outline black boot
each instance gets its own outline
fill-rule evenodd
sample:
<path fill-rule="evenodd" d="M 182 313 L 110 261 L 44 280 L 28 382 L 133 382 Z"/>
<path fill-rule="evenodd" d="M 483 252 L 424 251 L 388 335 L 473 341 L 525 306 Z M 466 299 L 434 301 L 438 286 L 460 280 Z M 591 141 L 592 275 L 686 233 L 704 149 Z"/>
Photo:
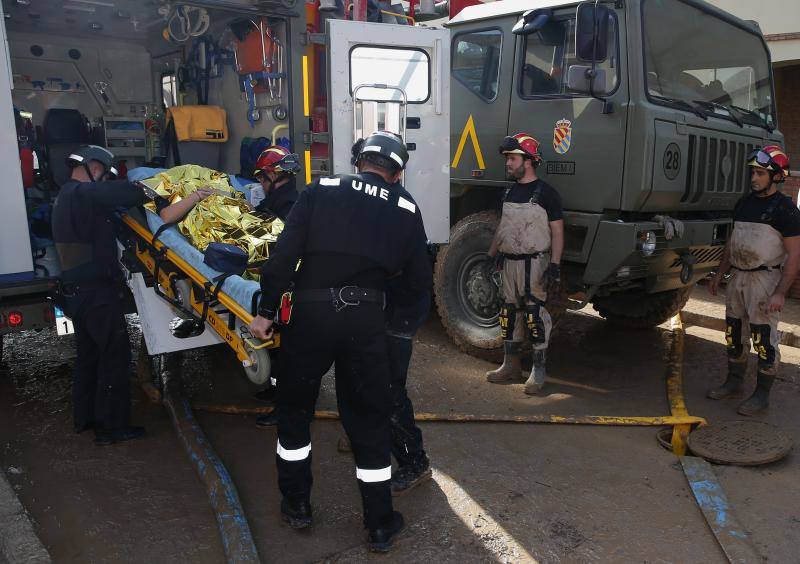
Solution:
<path fill-rule="evenodd" d="M 310 503 L 306 500 L 292 501 L 284 497 L 281 502 L 281 514 L 282 520 L 290 525 L 293 529 L 303 529 L 312 526 L 312 515 Z"/>
<path fill-rule="evenodd" d="M 759 415 L 767 411 L 769 404 L 769 394 L 775 378 L 775 374 L 769 374 L 759 371 L 757 374 L 757 382 L 755 390 L 750 398 L 741 404 L 738 409 L 738 414 L 749 416 Z"/>
<path fill-rule="evenodd" d="M 401 513 L 394 510 L 391 523 L 383 527 L 375 529 L 370 529 L 368 535 L 368 547 L 371 552 L 375 552 L 384 553 L 389 551 L 395 537 L 404 527 L 404 519 Z"/>
<path fill-rule="evenodd" d="M 275 426 L 277 423 L 277 418 L 275 410 L 268 413 L 262 414 L 257 416 L 255 422 L 256 426 L 260 428 L 265 428 Z"/>
<path fill-rule="evenodd" d="M 746 371 L 747 362 L 738 362 L 728 361 L 728 374 L 726 380 L 721 386 L 711 389 L 707 393 L 707 398 L 717 400 L 741 397 L 742 392 L 744 375 Z"/>
<path fill-rule="evenodd" d="M 392 496 L 398 496 L 426 481 L 432 477 L 429 460 L 426 455 L 422 454 L 418 459 L 410 463 L 399 466 L 393 474 L 391 480 L 391 488 Z"/>
<path fill-rule="evenodd" d="M 254 394 L 254 397 L 259 400 L 274 405 L 276 398 L 276 386 L 271 385 Z"/>
<path fill-rule="evenodd" d="M 142 438 L 145 434 L 145 428 L 138 426 L 128 426 L 123 428 L 111 430 L 107 430 L 95 429 L 95 444 L 99 446 L 106 446 L 126 441 Z"/>

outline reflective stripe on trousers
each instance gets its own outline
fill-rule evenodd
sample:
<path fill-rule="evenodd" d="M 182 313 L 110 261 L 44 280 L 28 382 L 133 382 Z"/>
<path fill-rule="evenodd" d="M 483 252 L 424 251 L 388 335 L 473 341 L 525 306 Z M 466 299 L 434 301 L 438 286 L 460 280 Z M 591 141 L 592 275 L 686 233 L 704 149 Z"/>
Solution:
<path fill-rule="evenodd" d="M 310 455 L 311 449 L 311 445 L 310 443 L 306 446 L 296 449 L 287 449 L 282 446 L 278 440 L 277 447 L 277 454 L 282 459 L 289 462 L 294 462 L 306 459 Z"/>
<path fill-rule="evenodd" d="M 380 469 L 366 469 L 356 468 L 356 475 L 357 479 L 367 483 L 373 483 L 391 480 L 391 465 Z"/>

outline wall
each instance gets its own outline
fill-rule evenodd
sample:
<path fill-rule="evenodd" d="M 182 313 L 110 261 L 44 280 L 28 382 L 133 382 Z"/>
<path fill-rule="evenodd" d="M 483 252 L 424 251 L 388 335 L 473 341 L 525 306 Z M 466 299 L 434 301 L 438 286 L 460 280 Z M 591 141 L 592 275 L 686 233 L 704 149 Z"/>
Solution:
<path fill-rule="evenodd" d="M 786 138 L 786 149 L 796 169 L 800 171 L 800 98 L 798 94 L 800 90 L 800 64 L 775 68 L 775 82 L 776 98 L 778 109 L 778 122 L 779 128 Z"/>

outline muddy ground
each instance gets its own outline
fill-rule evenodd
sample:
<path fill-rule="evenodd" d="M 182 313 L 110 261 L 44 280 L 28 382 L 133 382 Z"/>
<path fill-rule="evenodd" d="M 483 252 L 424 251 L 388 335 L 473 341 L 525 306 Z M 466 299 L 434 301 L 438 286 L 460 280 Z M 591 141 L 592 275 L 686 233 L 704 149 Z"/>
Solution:
<path fill-rule="evenodd" d="M 657 444 L 654 428 L 584 427 L 549 425 L 425 423 L 422 427 L 436 479 L 395 501 L 410 525 L 387 557 L 366 554 L 352 459 L 336 451 L 339 422 L 320 421 L 313 424 L 315 526 L 311 532 L 295 532 L 280 523 L 274 461 L 275 431 L 255 428 L 252 417 L 198 413 L 199 420 L 236 481 L 262 560 L 288 562 L 422 562 L 538 561 L 543 562 L 725 562 L 694 501 L 676 458 Z M 164 408 L 150 403 L 137 387 L 133 393 L 135 422 L 147 425 L 148 439 L 104 448 L 93 446 L 91 435 L 72 433 L 69 396 L 70 373 L 75 354 L 72 340 L 46 332 L 5 337 L 0 374 L 0 463 L 34 520 L 35 528 L 56 562 L 222 562 L 222 547 L 204 489 L 175 434 Z M 463 355 L 452 345 L 435 317 L 420 331 L 410 376 L 410 393 L 419 411 L 497 414 L 667 415 L 664 380 L 667 330 L 619 331 L 593 315 L 571 313 L 552 343 L 548 394 L 540 399 L 524 396 L 521 385 L 489 385 L 483 379 L 491 364 Z M 778 463 L 758 468 L 714 466 L 739 518 L 769 562 L 796 562 L 800 536 L 800 467 L 794 454 Z M 689 327 L 685 342 L 685 391 L 689 412 L 712 420 L 735 419 L 735 401 L 712 402 L 703 398 L 705 389 L 721 379 L 725 357 L 722 333 Z M 182 361 L 193 399 L 256 404 L 232 354 L 223 347 L 192 352 Z M 799 441 L 800 350 L 786 348 L 768 419 Z M 319 407 L 335 410 L 332 381 L 326 377 Z M 131 322 L 131 341 L 138 347 L 139 337 L 135 319 Z"/>

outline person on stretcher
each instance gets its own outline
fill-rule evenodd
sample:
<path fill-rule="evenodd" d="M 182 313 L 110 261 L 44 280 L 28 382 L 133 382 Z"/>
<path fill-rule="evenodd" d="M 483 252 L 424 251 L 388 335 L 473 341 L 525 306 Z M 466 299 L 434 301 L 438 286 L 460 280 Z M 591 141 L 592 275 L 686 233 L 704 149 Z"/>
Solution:
<path fill-rule="evenodd" d="M 267 259 L 269 255 L 268 245 L 275 242 L 283 227 L 283 223 L 275 218 L 275 214 L 255 209 L 247 200 L 244 193 L 233 188 L 226 174 L 195 165 L 182 165 L 159 173 L 141 181 L 150 200 L 144 207 L 157 214 L 166 224 L 176 223 L 176 228 L 192 246 L 204 253 L 210 243 L 222 243 L 235 245 L 247 253 L 249 263 L 257 264 Z"/>
<path fill-rule="evenodd" d="M 202 187 L 190 193 L 187 197 L 172 204 L 165 198 L 154 191 L 148 189 L 147 194 L 154 203 L 158 214 L 164 223 L 176 223 L 185 217 L 191 209 L 200 202 L 214 193 L 213 189 L 209 187 Z"/>

